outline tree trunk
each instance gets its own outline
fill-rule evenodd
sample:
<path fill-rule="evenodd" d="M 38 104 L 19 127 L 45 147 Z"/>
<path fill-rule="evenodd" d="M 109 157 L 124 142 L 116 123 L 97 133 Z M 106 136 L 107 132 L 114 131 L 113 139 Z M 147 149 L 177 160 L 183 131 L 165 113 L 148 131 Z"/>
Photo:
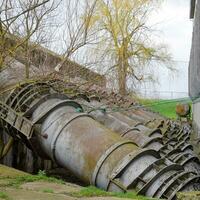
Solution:
<path fill-rule="evenodd" d="M 30 64 L 28 60 L 26 62 L 25 71 L 26 75 L 26 79 L 29 79 L 30 75 L 29 77 L 30 72 L 29 74 L 30 68 Z"/>
<path fill-rule="evenodd" d="M 26 79 L 29 79 L 30 75 L 30 57 L 29 50 L 29 46 L 28 42 L 26 42 L 25 49 L 26 54 L 25 52 L 26 57 L 25 60 L 26 58 L 25 64 L 26 62 L 25 67 L 25 75 Z"/>
<path fill-rule="evenodd" d="M 119 93 L 124 96 L 124 94 L 125 96 L 127 92 L 126 83 L 126 75 L 127 77 L 125 62 L 122 57 L 121 59 L 120 57 L 118 65 L 118 83 Z"/>

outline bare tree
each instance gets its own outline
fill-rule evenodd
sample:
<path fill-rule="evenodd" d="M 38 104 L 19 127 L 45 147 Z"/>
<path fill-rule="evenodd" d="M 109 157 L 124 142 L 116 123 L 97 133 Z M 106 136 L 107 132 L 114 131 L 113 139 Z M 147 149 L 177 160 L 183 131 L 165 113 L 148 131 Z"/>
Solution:
<path fill-rule="evenodd" d="M 39 4 L 40 0 L 29 0 L 29 2 L 22 0 L 18 0 L 20 8 L 25 11 L 25 10 L 29 10 L 22 15 L 21 14 L 21 19 L 19 23 L 15 29 L 15 32 L 18 32 L 18 35 L 21 35 L 23 39 L 23 50 L 25 54 L 25 58 L 26 78 L 28 79 L 30 75 L 31 55 L 32 50 L 33 51 L 34 47 L 38 45 L 43 43 L 46 36 L 46 30 L 48 29 L 52 29 L 51 24 L 49 24 L 50 20 L 52 20 L 52 14 L 54 10 L 58 7 L 59 3 L 59 0 L 56 4 L 55 1 L 51 1 L 47 4 L 44 4 L 39 7 L 33 8 L 35 9 L 29 9 L 35 5 Z M 46 41 L 50 42 L 50 38 L 46 38 Z"/>
<path fill-rule="evenodd" d="M 48 9 L 45 7 L 49 7 L 45 4 L 50 3 L 50 0 L 45 0 L 41 1 L 37 0 L 24 1 L 20 0 L 3 0 L 0 5 L 0 60 L 0 70 L 4 68 L 4 64 L 6 59 L 10 56 L 14 56 L 15 53 L 18 48 L 23 46 L 30 38 L 36 30 L 38 30 L 41 21 L 46 14 Z M 25 35 L 28 37 L 22 38 L 16 37 L 16 27 L 18 26 L 19 29 L 21 29 L 20 24 L 22 24 L 22 22 L 26 20 L 26 19 L 30 21 L 31 19 L 32 23 L 26 23 L 28 27 L 29 31 L 29 34 Z M 39 15 L 37 15 L 37 10 L 40 10 Z M 30 15 L 34 13 L 35 17 L 32 15 L 32 20 Z M 23 3 L 27 5 L 26 6 L 22 6 Z"/>
<path fill-rule="evenodd" d="M 15 57 L 19 49 L 23 49 L 26 53 L 27 64 L 26 67 L 26 77 L 29 78 L 29 68 L 30 64 L 29 60 L 30 56 L 29 57 L 30 49 L 30 41 L 32 37 L 35 37 L 36 32 L 40 30 L 42 24 L 42 20 L 52 11 L 53 5 L 49 0 L 45 0 L 41 1 L 37 0 L 28 0 L 30 1 L 22 0 L 2 0 L 0 4 L 0 72 L 7 66 L 8 62 L 7 62 L 10 57 Z M 12 137 L 9 138 L 7 143 L 3 143 L 2 135 L 0 135 L 0 159 L 2 159 L 8 152 L 11 148 L 14 141 Z M 17 32 L 21 37 L 16 36 Z M 48 6 L 47 3 L 51 3 Z"/>
<path fill-rule="evenodd" d="M 94 17 L 93 17 L 96 7 L 97 1 L 99 0 L 90 0 L 92 1 L 84 0 L 69 0 L 65 2 L 64 3 L 65 13 L 63 26 L 62 29 L 62 36 L 64 43 L 64 52 L 62 55 L 63 59 L 62 60 L 55 68 L 56 71 L 59 71 L 68 59 L 71 58 L 81 49 L 83 49 L 87 46 L 92 45 L 96 43 L 96 36 L 97 30 L 96 30 L 92 28 Z"/>

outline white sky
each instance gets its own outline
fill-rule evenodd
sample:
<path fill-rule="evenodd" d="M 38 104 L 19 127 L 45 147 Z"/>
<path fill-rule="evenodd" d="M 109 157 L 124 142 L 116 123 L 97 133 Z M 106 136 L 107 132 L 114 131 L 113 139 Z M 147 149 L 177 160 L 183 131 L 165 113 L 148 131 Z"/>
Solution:
<path fill-rule="evenodd" d="M 146 85 L 147 90 L 166 91 L 185 92 L 181 94 L 173 94 L 173 98 L 181 97 L 183 96 L 187 96 L 188 88 L 188 64 L 190 52 L 191 45 L 192 35 L 193 22 L 189 18 L 190 0 L 164 0 L 164 2 L 159 10 L 155 13 L 153 15 L 150 19 L 151 24 L 157 24 L 156 29 L 160 30 L 160 35 L 161 41 L 167 45 L 175 61 L 179 61 L 181 61 L 177 63 L 175 62 L 176 68 L 178 69 L 178 73 L 174 74 L 174 77 L 165 70 L 161 69 L 155 73 L 159 76 L 159 80 L 160 84 L 157 84 L 153 86 Z M 169 98 L 172 96 L 169 92 Z M 182 61 L 187 61 L 183 62 Z"/>

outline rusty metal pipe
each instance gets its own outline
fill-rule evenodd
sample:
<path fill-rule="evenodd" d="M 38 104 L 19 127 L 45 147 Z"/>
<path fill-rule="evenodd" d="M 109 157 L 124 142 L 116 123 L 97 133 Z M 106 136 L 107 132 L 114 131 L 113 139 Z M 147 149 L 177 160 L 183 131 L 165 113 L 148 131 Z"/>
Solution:
<path fill-rule="evenodd" d="M 197 156 L 196 157 L 191 149 L 192 146 L 187 144 L 183 142 L 181 145 L 179 142 L 177 147 L 177 141 L 175 144 L 176 146 L 172 145 L 170 140 L 166 145 L 162 140 L 162 133 L 159 128 L 153 129 L 147 127 L 141 123 L 135 121 L 123 114 L 118 112 L 116 113 L 106 113 L 101 110 L 97 110 L 93 109 L 91 113 L 92 116 L 107 127 L 119 134 L 123 137 L 131 140 L 135 142 L 139 147 L 144 148 L 150 148 L 155 150 L 159 152 L 162 157 L 168 158 L 174 162 L 179 164 L 183 166 L 186 171 L 192 171 L 200 175 L 200 162 Z M 94 99 L 91 104 L 99 107 L 100 103 Z M 84 102 L 84 106 L 88 103 Z"/>
<path fill-rule="evenodd" d="M 173 172 L 180 171 L 181 173 L 183 169 L 180 165 L 174 164 L 164 159 L 158 160 L 159 157 L 156 151 L 138 148 L 133 142 L 122 139 L 114 133 L 104 127 L 94 120 L 90 115 L 77 113 L 75 107 L 71 104 L 69 105 L 66 104 L 46 115 L 41 126 L 41 135 L 37 135 L 39 143 L 44 153 L 59 164 L 69 169 L 81 179 L 88 183 L 93 184 L 100 188 L 110 191 L 115 191 L 122 192 L 133 189 L 137 189 L 138 193 L 154 197 L 157 191 L 166 179 L 172 178 Z M 37 121 L 42 112 L 50 108 L 59 103 L 59 99 L 52 99 L 43 103 L 33 112 L 32 119 L 33 121 Z M 199 178 L 188 172 L 186 175 L 192 178 L 195 182 Z M 175 176 L 174 183 L 181 180 Z M 164 191 L 161 196 L 165 197 Z M 174 195 L 169 194 L 172 199 Z M 46 137 L 40 137 L 42 135 L 46 135 Z M 141 179 L 143 180 L 143 184 L 141 184 Z"/>
<path fill-rule="evenodd" d="M 17 92 L 18 98 L 13 95 L 10 96 L 9 100 L 16 110 L 20 110 L 24 116 L 29 118 L 29 123 L 34 125 L 35 128 L 31 139 L 34 139 L 34 146 L 32 140 L 28 141 L 31 145 L 40 155 L 53 160 L 60 165 L 68 169 L 81 179 L 87 183 L 109 191 L 125 192 L 129 190 L 134 190 L 141 194 L 153 197 L 157 197 L 173 199 L 178 191 L 199 189 L 199 183 L 200 177 L 193 173 L 184 171 L 183 167 L 164 158 L 161 158 L 157 151 L 150 149 L 143 149 L 139 147 L 132 141 L 124 139 L 95 120 L 92 116 L 87 113 L 82 112 L 83 110 L 80 104 L 75 101 L 70 100 L 62 95 L 55 94 L 55 91 L 50 90 L 40 93 L 33 88 L 30 96 L 30 89 L 23 88 Z M 14 104 L 15 99 L 18 99 L 16 107 Z M 13 125 L 19 132 L 21 129 Z M 44 87 L 37 85 L 37 88 Z M 24 137 L 19 137 L 22 141 Z M 147 137 L 144 134 L 144 139 Z"/>
<path fill-rule="evenodd" d="M 69 169 L 80 178 L 87 183 L 92 183 L 99 187 L 108 190 L 123 191 L 127 190 L 125 186 L 121 188 L 114 180 L 108 178 L 111 174 L 115 172 L 114 167 L 118 166 L 119 163 L 125 167 L 127 162 L 133 165 L 129 170 L 130 175 L 135 178 L 147 167 L 157 160 L 158 155 L 155 151 L 149 150 L 140 150 L 132 141 L 123 140 L 118 136 L 107 129 L 94 120 L 87 114 L 83 114 L 77 113 L 75 108 L 66 104 L 47 115 L 41 125 L 41 134 L 37 136 L 40 145 L 45 154 L 63 166 Z M 46 110 L 50 107 L 54 107 L 54 104 L 58 104 L 59 99 L 52 99 L 43 103 L 33 112 L 32 121 L 38 121 L 38 115 L 40 117 L 42 112 Z M 124 179 L 127 185 L 131 185 L 131 180 Z M 145 159 L 145 164 L 139 161 Z M 41 135 L 46 135 L 46 137 L 41 137 Z M 123 181 L 120 185 L 124 185 Z M 124 168 L 120 168 L 121 171 Z"/>

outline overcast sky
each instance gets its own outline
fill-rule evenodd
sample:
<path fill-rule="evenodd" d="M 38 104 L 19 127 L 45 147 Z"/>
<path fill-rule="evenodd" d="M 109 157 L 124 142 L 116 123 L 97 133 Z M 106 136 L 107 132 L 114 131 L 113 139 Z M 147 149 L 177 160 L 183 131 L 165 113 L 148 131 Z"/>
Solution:
<path fill-rule="evenodd" d="M 178 73 L 173 77 L 164 70 L 159 70 L 159 79 L 160 85 L 157 84 L 153 86 L 146 86 L 149 90 L 165 91 L 186 92 L 181 95 L 185 97 L 188 90 L 188 69 L 188 64 L 190 52 L 192 35 L 193 22 L 189 18 L 190 0 L 165 0 L 160 9 L 150 18 L 150 22 L 152 25 L 157 24 L 155 28 L 160 30 L 160 37 L 161 41 L 167 44 L 168 48 L 171 53 L 174 60 L 180 62 L 175 62 Z"/>

